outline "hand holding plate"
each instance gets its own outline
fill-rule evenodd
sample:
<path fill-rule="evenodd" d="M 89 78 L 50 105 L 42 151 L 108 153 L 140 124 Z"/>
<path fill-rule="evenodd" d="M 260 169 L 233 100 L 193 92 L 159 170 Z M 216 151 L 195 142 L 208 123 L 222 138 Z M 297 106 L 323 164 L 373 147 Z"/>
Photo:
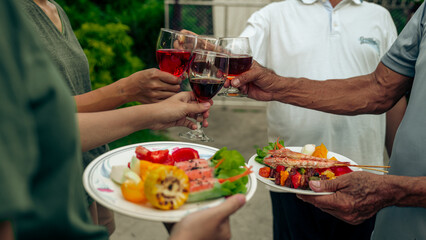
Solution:
<path fill-rule="evenodd" d="M 318 196 L 298 195 L 296 196 L 304 201 L 312 204 L 326 212 L 348 223 L 356 225 L 371 217 L 378 212 L 381 208 L 385 207 L 385 201 L 380 201 L 383 197 L 389 195 L 389 189 L 383 188 L 381 182 L 384 175 L 378 175 L 366 172 L 357 171 L 343 175 L 333 180 L 321 181 L 310 181 L 310 188 L 316 192 L 336 192 L 331 195 Z"/>

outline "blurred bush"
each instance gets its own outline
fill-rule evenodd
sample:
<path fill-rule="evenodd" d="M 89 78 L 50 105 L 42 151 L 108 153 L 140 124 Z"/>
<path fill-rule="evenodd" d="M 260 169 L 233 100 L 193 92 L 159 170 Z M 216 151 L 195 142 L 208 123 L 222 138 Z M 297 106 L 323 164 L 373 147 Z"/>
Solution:
<path fill-rule="evenodd" d="M 127 76 L 136 71 L 151 67 L 156 67 L 155 50 L 156 43 L 159 30 L 164 24 L 164 7 L 162 1 L 154 0 L 122 0 L 118 1 L 112 0 L 57 0 L 56 2 L 61 5 L 67 14 L 74 30 L 89 60 L 91 73 L 92 87 L 97 88 L 103 86 L 121 78 Z"/>
<path fill-rule="evenodd" d="M 143 68 L 143 64 L 141 60 L 132 54 L 131 48 L 133 44 L 133 39 L 128 35 L 129 27 L 120 23 L 110 23 L 103 25 L 95 23 L 83 23 L 79 29 L 74 32 L 79 40 L 81 45 L 84 46 L 84 51 L 89 61 L 91 79 L 93 88 L 98 88 L 110 84 L 114 81 L 131 74 Z"/>

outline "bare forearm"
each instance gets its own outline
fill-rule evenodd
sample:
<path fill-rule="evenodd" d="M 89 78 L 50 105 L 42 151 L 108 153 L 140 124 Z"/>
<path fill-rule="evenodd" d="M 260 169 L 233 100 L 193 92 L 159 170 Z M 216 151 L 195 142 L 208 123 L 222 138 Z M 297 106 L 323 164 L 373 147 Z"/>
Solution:
<path fill-rule="evenodd" d="M 114 109 L 122 105 L 127 102 L 128 102 L 126 93 L 126 89 L 124 85 L 120 80 L 114 83 L 83 94 L 74 96 L 76 103 L 78 112 L 91 112 L 104 111 Z"/>
<path fill-rule="evenodd" d="M 362 76 L 339 80 L 313 81 L 303 78 L 281 78 L 283 89 L 272 96 L 275 100 L 298 106 L 336 114 L 354 115 L 366 113 L 379 114 L 384 112 L 391 108 L 404 93 L 409 86 L 400 87 L 392 81 L 388 81 L 395 73 L 383 66 L 374 73 Z"/>
<path fill-rule="evenodd" d="M 344 79 L 339 79 L 321 81 L 317 81 L 304 78 L 291 78 L 279 76 L 271 70 L 254 63 L 251 69 L 235 78 L 232 82 L 233 86 L 238 87 L 251 98 L 262 101 L 277 101 L 298 106 L 336 114 L 348 115 L 367 114 L 377 114 L 385 112 L 393 106 L 404 94 L 411 86 L 412 82 L 412 78 L 397 73 L 391 70 L 382 64 L 379 64 L 375 71 L 371 74 Z"/>
<path fill-rule="evenodd" d="M 155 119 L 153 105 L 142 105 L 109 111 L 88 113 L 78 113 L 78 118 L 81 140 L 82 150 L 86 151 L 128 135 L 136 131 L 150 127 L 154 123 Z"/>

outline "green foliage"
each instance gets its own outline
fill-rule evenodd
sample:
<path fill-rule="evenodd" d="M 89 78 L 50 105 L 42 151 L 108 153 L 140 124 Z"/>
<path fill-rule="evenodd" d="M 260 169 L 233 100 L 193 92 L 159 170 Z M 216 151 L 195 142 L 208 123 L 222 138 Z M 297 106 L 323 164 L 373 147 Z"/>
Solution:
<path fill-rule="evenodd" d="M 93 88 L 98 88 L 110 84 L 116 80 L 129 75 L 141 69 L 143 65 L 140 59 L 132 55 L 131 48 L 133 44 L 133 39 L 126 33 L 129 31 L 129 27 L 120 23 L 110 23 L 103 25 L 92 23 L 83 23 L 80 29 L 76 30 L 75 33 L 81 44 L 89 61 L 91 79 Z"/>
<path fill-rule="evenodd" d="M 157 67 L 155 55 L 156 43 L 160 28 L 164 26 L 164 8 L 163 1 L 155 0 L 122 0 L 118 1 L 114 0 L 58 0 L 57 2 L 62 6 L 67 13 L 72 25 L 74 29 L 79 29 L 85 23 L 96 23 L 100 25 L 105 25 L 109 23 L 120 23 L 128 26 L 129 30 L 128 34 L 133 39 L 134 43 L 131 49 L 134 55 L 141 59 L 146 67 Z"/>

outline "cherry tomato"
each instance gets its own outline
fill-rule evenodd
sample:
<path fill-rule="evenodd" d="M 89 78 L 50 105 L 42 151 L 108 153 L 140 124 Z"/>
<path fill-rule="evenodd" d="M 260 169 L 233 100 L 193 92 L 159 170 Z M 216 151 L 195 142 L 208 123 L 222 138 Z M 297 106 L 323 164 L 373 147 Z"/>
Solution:
<path fill-rule="evenodd" d="M 291 176 L 291 179 L 294 189 L 296 189 L 300 186 L 301 180 L 302 175 L 301 175 L 297 170 L 295 174 Z"/>
<path fill-rule="evenodd" d="M 340 176 L 344 174 L 352 172 L 352 171 L 349 167 L 345 166 L 340 166 L 338 167 L 331 167 L 331 171 L 334 172 L 335 176 Z"/>
<path fill-rule="evenodd" d="M 137 148 L 136 146 L 135 154 L 136 152 L 136 157 L 141 160 L 148 160 L 148 156 L 150 152 L 149 150 L 144 147 L 140 146 L 138 146 Z"/>
<path fill-rule="evenodd" d="M 268 178 L 270 174 L 271 168 L 269 167 L 263 167 L 259 169 L 259 175 L 265 178 Z"/>
<path fill-rule="evenodd" d="M 287 170 L 286 169 L 286 167 L 281 165 L 280 165 L 276 167 L 276 171 L 279 172 Z"/>
<path fill-rule="evenodd" d="M 195 159 L 199 159 L 199 155 L 197 151 L 195 149 L 189 148 L 182 148 L 175 150 L 172 154 L 172 156 L 175 162 L 179 162 L 184 161 Z"/>
<path fill-rule="evenodd" d="M 173 156 L 169 154 L 167 160 L 162 163 L 162 164 L 167 165 L 175 166 L 174 165 L 175 161 L 173 157 L 171 157 Z"/>
<path fill-rule="evenodd" d="M 169 150 L 165 149 L 167 150 L 161 150 L 153 151 L 149 152 L 148 157 L 148 161 L 155 163 L 163 163 L 167 161 L 168 161 L 169 157 Z"/>

